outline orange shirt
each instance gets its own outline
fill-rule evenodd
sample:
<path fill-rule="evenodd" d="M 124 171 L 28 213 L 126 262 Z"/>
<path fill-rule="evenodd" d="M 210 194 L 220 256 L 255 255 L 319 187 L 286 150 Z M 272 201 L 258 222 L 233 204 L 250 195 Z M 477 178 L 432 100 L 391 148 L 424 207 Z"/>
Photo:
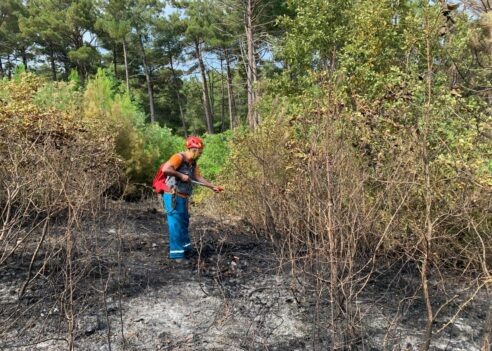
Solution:
<path fill-rule="evenodd" d="M 170 159 L 164 164 L 172 166 L 175 170 L 178 170 L 181 165 L 181 164 L 183 161 L 183 157 L 181 154 L 177 153 L 177 154 L 172 155 Z M 195 168 L 195 172 L 194 176 L 196 177 L 201 175 L 198 165 L 197 164 Z"/>

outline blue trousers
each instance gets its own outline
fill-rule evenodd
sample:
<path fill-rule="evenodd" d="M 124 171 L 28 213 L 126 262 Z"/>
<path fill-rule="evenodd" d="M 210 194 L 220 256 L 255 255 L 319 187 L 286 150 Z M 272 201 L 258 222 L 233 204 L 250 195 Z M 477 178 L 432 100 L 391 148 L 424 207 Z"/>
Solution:
<path fill-rule="evenodd" d="M 163 201 L 167 216 L 169 236 L 169 257 L 172 259 L 176 259 L 183 258 L 185 254 L 185 251 L 191 251 L 191 246 L 188 229 L 189 225 L 188 199 L 178 196 L 175 197 L 175 204 L 173 204 L 173 195 L 165 193 L 163 195 Z"/>

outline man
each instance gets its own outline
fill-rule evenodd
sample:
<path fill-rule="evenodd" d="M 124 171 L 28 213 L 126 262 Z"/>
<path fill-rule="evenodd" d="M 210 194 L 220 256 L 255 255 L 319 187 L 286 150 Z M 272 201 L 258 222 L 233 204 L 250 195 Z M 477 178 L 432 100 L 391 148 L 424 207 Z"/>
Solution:
<path fill-rule="evenodd" d="M 181 263 L 190 263 L 185 257 L 185 253 L 192 250 L 188 231 L 189 223 L 189 197 L 192 195 L 193 185 L 192 181 L 198 182 L 202 185 L 209 188 L 218 193 L 224 190 L 223 187 L 214 185 L 201 176 L 199 168 L 196 163 L 202 154 L 204 146 L 202 139 L 195 136 L 191 136 L 186 139 L 186 151 L 181 153 L 174 154 L 167 162 L 162 165 L 154 181 L 154 187 L 158 192 L 162 192 L 163 203 L 167 214 L 169 233 L 169 257 L 176 262 Z M 164 179 L 165 184 L 158 185 L 159 179 L 161 183 Z"/>

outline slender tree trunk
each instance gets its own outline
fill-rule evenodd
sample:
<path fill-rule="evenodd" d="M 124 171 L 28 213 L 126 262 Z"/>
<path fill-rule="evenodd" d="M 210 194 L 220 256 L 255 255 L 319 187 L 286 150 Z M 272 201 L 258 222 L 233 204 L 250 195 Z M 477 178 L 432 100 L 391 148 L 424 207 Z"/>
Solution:
<path fill-rule="evenodd" d="M 337 49 L 335 45 L 332 50 L 332 52 L 330 66 L 331 73 L 335 72 L 335 71 L 337 67 Z"/>
<path fill-rule="evenodd" d="M 329 294 L 331 303 L 330 314 L 332 347 L 335 350 L 342 349 L 343 343 L 343 336 L 340 332 L 340 321 L 337 321 L 337 317 L 341 306 L 337 303 L 340 299 L 340 291 L 338 263 L 339 259 L 337 252 L 337 238 L 334 227 L 336 228 L 334 221 L 333 210 L 333 206 L 329 206 L 327 210 L 327 226 L 326 228 L 329 247 L 328 257 L 330 264 L 330 283 Z M 327 184 L 332 184 L 331 175 L 330 163 L 327 158 L 326 165 Z M 328 204 L 336 203 L 333 200 L 332 190 L 330 185 L 327 186 Z"/>
<path fill-rule="evenodd" d="M 5 74 L 4 68 L 3 67 L 3 63 L 1 57 L 0 58 L 0 78 L 3 78 Z"/>
<path fill-rule="evenodd" d="M 431 195 L 426 195 L 426 227 L 424 235 L 423 259 L 421 269 L 421 283 L 423 292 L 423 296 L 426 307 L 427 317 L 426 325 L 424 335 L 424 342 L 421 347 L 421 351 L 428 351 L 429 349 L 432 338 L 433 325 L 434 319 L 433 308 L 431 302 L 431 298 L 428 285 L 428 279 L 427 277 L 429 269 L 429 259 L 432 247 L 431 245 L 433 237 L 433 227 L 430 216 L 431 208 Z M 429 182 L 429 174 L 426 174 L 426 184 Z M 428 172 L 428 167 L 426 164 L 426 173 Z"/>
<path fill-rule="evenodd" d="M 81 86 L 84 86 L 87 76 L 87 67 L 86 63 L 84 61 L 75 63 L 77 71 L 79 75 Z M 76 51 L 84 46 L 83 36 L 80 33 L 80 32 L 76 30 L 73 34 L 73 40 Z M 70 72 L 71 71 L 67 69 L 66 72 L 68 76 Z M 67 62 L 71 62 L 70 61 L 67 56 Z"/>
<path fill-rule="evenodd" d="M 423 298 L 426 306 L 427 319 L 424 334 L 424 342 L 421 346 L 421 351 L 429 351 L 432 338 L 434 315 L 430 293 L 428 285 L 428 280 L 427 276 L 429 272 L 430 256 L 432 252 L 432 248 L 434 229 L 434 222 L 432 218 L 433 198 L 431 180 L 432 176 L 430 168 L 429 153 L 427 142 L 429 137 L 430 122 L 431 122 L 433 90 L 432 89 L 432 75 L 433 63 L 430 28 L 428 17 L 428 9 L 424 15 L 425 19 L 424 30 L 426 34 L 426 51 L 427 73 L 427 80 L 426 84 L 427 96 L 425 106 L 423 110 L 423 131 L 420 142 L 421 146 L 421 157 L 423 165 L 424 186 L 425 192 L 424 196 L 425 208 L 425 227 L 423 230 L 423 249 L 422 247 L 423 256 L 421 270 L 421 282 L 423 294 Z"/>
<path fill-rule="evenodd" d="M 55 62 L 53 49 L 51 49 L 50 54 L 50 59 L 52 74 L 53 81 L 56 81 L 57 79 L 56 67 Z"/>
<path fill-rule="evenodd" d="M 12 78 L 12 64 L 10 60 L 10 55 L 7 55 L 7 65 L 6 63 L 7 73 L 8 79 L 11 80 Z"/>
<path fill-rule="evenodd" d="M 221 87 L 221 132 L 225 132 L 225 105 L 224 107 L 225 95 L 224 79 L 223 70 L 223 59 L 221 56 L 220 61 L 220 67 Z"/>
<path fill-rule="evenodd" d="M 247 0 L 245 15 L 245 30 L 247 45 L 247 85 L 248 107 L 248 112 L 247 117 L 249 126 L 253 129 L 257 127 L 259 122 L 257 114 L 255 110 L 255 106 L 257 98 L 256 96 L 255 87 L 257 79 L 256 56 L 255 52 L 253 18 L 256 4 L 256 0 Z"/>
<path fill-rule="evenodd" d="M 152 123 L 156 122 L 155 121 L 154 101 L 153 100 L 153 89 L 151 81 L 150 71 L 148 66 L 147 64 L 145 51 L 143 43 L 142 37 L 140 34 L 139 38 L 139 42 L 141 51 L 143 67 L 146 80 L 149 99 L 150 116 L 151 122 Z"/>
<path fill-rule="evenodd" d="M 79 66 L 79 74 L 80 82 L 81 86 L 85 86 L 85 83 L 87 75 L 87 69 L 85 64 L 83 64 Z"/>
<path fill-rule="evenodd" d="M 28 69 L 28 65 L 27 54 L 27 50 L 23 48 L 22 51 L 22 59 L 24 67 L 27 73 Z"/>
<path fill-rule="evenodd" d="M 237 126 L 236 108 L 234 94 L 233 90 L 232 77 L 230 65 L 230 58 L 227 49 L 224 49 L 224 53 L 226 65 L 227 82 L 228 104 L 230 124 L 231 129 Z"/>
<path fill-rule="evenodd" d="M 175 70 L 174 71 L 173 58 L 171 54 L 169 58 L 170 59 L 170 63 L 171 71 L 173 79 L 173 84 L 176 95 L 179 108 L 181 120 L 185 138 L 188 136 L 183 109 L 181 101 L 180 94 L 177 83 L 177 78 Z"/>
<path fill-rule="evenodd" d="M 215 107 L 214 90 L 214 83 L 213 76 L 210 70 L 206 72 L 207 73 L 209 88 L 210 108 L 212 115 L 215 116 L 215 110 L 214 105 Z"/>
<path fill-rule="evenodd" d="M 488 47 L 490 64 L 492 64 L 492 23 L 489 22 L 488 27 L 488 33 L 487 37 L 488 43 Z M 492 106 L 492 93 L 489 89 L 487 95 L 489 106 Z M 491 14 L 490 13 L 492 9 L 492 5 L 489 5 L 487 9 L 484 5 L 484 8 L 486 8 L 486 15 L 487 13 L 489 19 L 491 18 Z"/>
<path fill-rule="evenodd" d="M 155 110 L 153 92 L 153 86 L 150 73 L 147 73 L 146 76 L 148 88 L 149 102 L 150 111 L 151 123 L 155 123 L 156 122 L 155 115 Z"/>
<path fill-rule="evenodd" d="M 117 68 L 117 57 L 116 48 L 116 44 L 113 44 L 113 66 L 115 78 L 118 79 Z"/>
<path fill-rule="evenodd" d="M 202 98 L 204 107 L 207 130 L 209 134 L 214 134 L 213 127 L 213 117 L 210 105 L 210 102 L 207 81 L 207 75 L 205 70 L 205 66 L 203 62 L 200 46 L 199 42 L 195 41 L 196 58 L 197 58 L 199 65 L 202 78 Z"/>
<path fill-rule="evenodd" d="M 66 55 L 63 59 L 64 72 L 66 72 L 65 76 L 67 76 L 68 78 L 69 72 L 70 72 L 72 68 L 71 63 L 67 56 Z M 80 70 L 76 66 L 77 72 L 77 74 L 78 72 L 80 80 L 82 78 L 80 74 Z M 63 74 L 61 74 L 62 78 L 63 80 Z"/>
<path fill-rule="evenodd" d="M 122 41 L 123 49 L 124 60 L 125 70 L 125 74 L 127 91 L 128 93 L 130 92 L 129 81 L 129 74 L 127 57 L 126 40 L 123 39 Z"/>

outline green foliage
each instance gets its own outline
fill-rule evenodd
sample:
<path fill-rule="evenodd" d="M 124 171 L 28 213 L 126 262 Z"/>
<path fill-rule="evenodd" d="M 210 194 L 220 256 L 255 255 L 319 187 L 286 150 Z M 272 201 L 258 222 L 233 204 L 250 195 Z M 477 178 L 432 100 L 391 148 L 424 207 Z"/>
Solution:
<path fill-rule="evenodd" d="M 211 135 L 206 133 L 203 137 L 205 145 L 204 152 L 198 163 L 202 172 L 202 174 L 206 179 L 213 180 L 217 178 L 221 174 L 225 164 L 229 157 L 229 143 L 233 135 L 233 131 L 227 131 L 227 132 Z"/>
<path fill-rule="evenodd" d="M 140 156 L 140 168 L 138 174 L 133 175 L 132 180 L 144 183 L 149 184 L 153 178 L 158 167 L 164 162 L 173 154 L 180 151 L 184 142 L 183 138 L 173 135 L 171 129 L 165 127 L 161 127 L 157 124 L 143 124 L 139 129 L 143 139 L 142 150 Z"/>
<path fill-rule="evenodd" d="M 137 104 L 129 96 L 126 92 L 120 92 L 120 88 L 112 76 L 103 70 L 99 70 L 96 76 L 88 82 L 84 97 L 84 109 L 85 117 L 89 119 L 102 119 L 110 121 L 108 132 L 115 138 L 115 150 L 125 162 L 126 167 L 125 172 L 131 182 L 142 183 L 150 183 L 159 164 L 163 162 L 179 149 L 183 142 L 181 138 L 172 135 L 170 129 L 154 124 L 145 124 L 145 116 Z"/>
<path fill-rule="evenodd" d="M 186 11 L 186 29 L 185 34 L 189 39 L 191 41 L 202 41 L 206 38 L 214 36 L 214 30 L 212 22 L 213 18 L 213 9 L 214 11 L 213 3 L 209 0 L 203 1 L 191 1 L 187 3 L 185 7 Z"/>
<path fill-rule="evenodd" d="M 95 48 L 87 45 L 84 45 L 80 47 L 69 52 L 68 56 L 71 61 L 80 66 L 85 66 L 90 64 L 95 61 L 99 58 L 99 54 Z"/>
<path fill-rule="evenodd" d="M 81 111 L 82 107 L 81 105 L 82 97 L 81 93 L 77 91 L 77 86 L 74 80 L 69 82 L 48 82 L 38 89 L 33 98 L 34 103 L 41 108 L 46 109 L 50 109 L 52 108 L 63 111 L 68 111 L 72 113 L 77 113 Z"/>
<path fill-rule="evenodd" d="M 72 83 L 75 87 L 79 88 L 80 84 L 80 77 L 77 71 L 73 69 L 72 69 L 68 78 L 68 81 Z"/>
<path fill-rule="evenodd" d="M 32 56 L 27 54 L 27 48 L 31 42 L 30 38 L 24 36 L 19 27 L 19 20 L 26 12 L 25 2 L 19 0 L 9 0 L 0 2 L 0 41 L 2 44 L 0 47 L 0 55 L 2 56 L 2 60 L 7 55 L 23 54 L 25 58 L 31 57 Z M 5 65 L 4 69 L 12 70 L 14 64 L 10 63 L 10 65 Z"/>
<path fill-rule="evenodd" d="M 280 76 L 271 80 L 259 107 L 264 122 L 256 133 L 244 133 L 231 148 L 231 161 L 225 173 L 229 175 L 226 185 L 235 201 L 233 207 L 261 228 L 270 221 L 267 207 L 279 230 L 288 236 L 290 225 L 284 215 L 293 207 L 294 193 L 311 194 L 317 200 L 310 202 L 309 195 L 294 213 L 314 214 L 310 223 L 297 223 L 297 230 L 309 232 L 304 226 L 315 225 L 319 211 L 316 206 L 327 196 L 336 196 L 339 207 L 349 206 L 355 193 L 364 195 L 360 202 L 372 209 L 361 216 L 372 222 L 370 230 L 361 230 L 369 235 L 385 233 L 384 249 L 395 252 L 409 252 L 426 232 L 424 221 L 426 214 L 436 221 L 433 227 L 434 249 L 443 256 L 441 262 L 451 265 L 453 261 L 445 259 L 471 247 L 480 250 L 477 235 L 490 238 L 490 191 L 492 183 L 490 164 L 492 146 L 491 139 L 490 94 L 467 88 L 475 79 L 482 81 L 484 70 L 460 69 L 460 61 L 466 67 L 473 66 L 476 59 L 469 46 L 470 30 L 474 20 L 462 15 L 443 37 L 443 26 L 451 26 L 436 4 L 417 6 L 415 2 L 363 1 L 352 7 L 348 2 L 333 17 L 329 9 L 333 2 L 291 1 L 296 16 L 282 20 L 287 32 L 279 51 L 288 66 Z M 323 184 L 330 176 L 337 180 L 328 195 L 311 184 Z M 262 200 L 254 197 L 263 191 L 255 183 L 268 189 Z M 352 162 L 354 167 L 346 174 L 340 171 L 347 167 L 346 162 Z M 476 255 L 467 257 L 478 268 Z M 321 165 L 328 163 L 329 167 L 324 173 Z"/>
<path fill-rule="evenodd" d="M 64 73 L 65 79 L 71 68 L 76 67 L 84 81 L 87 75 L 94 72 L 100 56 L 99 52 L 89 43 L 84 41 L 84 36 L 89 32 L 93 32 L 96 19 L 95 3 L 91 0 L 68 1 L 40 0 L 33 2 L 26 2 L 25 11 L 19 18 L 19 25 L 20 31 L 24 38 L 28 38 L 30 43 L 26 46 L 32 46 L 37 54 L 46 55 L 53 79 L 56 80 L 58 71 L 56 61 L 64 61 L 65 69 Z"/>
<path fill-rule="evenodd" d="M 211 135 L 209 134 L 204 134 L 202 138 L 205 144 L 205 148 L 203 154 L 198 162 L 202 176 L 216 185 L 221 185 L 224 180 L 230 178 L 223 173 L 227 171 L 230 158 L 230 144 L 237 132 L 230 130 L 225 132 Z M 212 194 L 209 189 L 199 186 L 195 186 L 193 198 L 196 203 L 199 203 L 210 197 Z"/>
<path fill-rule="evenodd" d="M 14 71 L 14 75 L 13 78 L 18 81 L 19 79 L 20 81 L 20 75 L 26 72 L 26 68 L 25 68 L 24 64 L 17 65 Z"/>
<path fill-rule="evenodd" d="M 294 91 L 299 92 L 309 84 L 309 75 L 312 70 L 326 69 L 337 64 L 338 51 L 347 39 L 346 33 L 349 27 L 349 19 L 352 14 L 353 1 L 342 0 L 336 1 L 310 0 L 296 0 L 288 2 L 292 16 L 285 16 L 280 19 L 280 25 L 286 29 L 286 33 L 282 38 L 281 44 L 277 50 L 277 57 L 286 62 L 286 67 L 283 71 L 280 82 L 276 87 L 283 91 Z"/>
<path fill-rule="evenodd" d="M 393 82 L 398 79 L 405 68 L 401 63 L 405 61 L 404 40 L 404 35 L 408 22 L 407 16 L 408 10 L 406 2 L 402 2 L 395 5 L 394 1 L 381 1 L 376 3 L 371 1 L 364 1 L 358 5 L 363 7 L 366 11 L 356 11 L 350 19 L 349 30 L 347 34 L 347 41 L 340 55 L 340 64 L 344 73 L 349 79 L 347 87 L 354 94 L 362 94 L 376 98 L 385 91 L 387 82 Z"/>
<path fill-rule="evenodd" d="M 191 78 L 191 79 L 184 82 L 183 91 L 187 98 L 186 101 L 186 107 L 184 113 L 188 128 L 191 133 L 196 134 L 200 134 L 206 131 L 206 125 L 203 117 L 204 115 L 203 105 L 201 101 L 201 84 L 199 80 L 195 78 Z"/>

